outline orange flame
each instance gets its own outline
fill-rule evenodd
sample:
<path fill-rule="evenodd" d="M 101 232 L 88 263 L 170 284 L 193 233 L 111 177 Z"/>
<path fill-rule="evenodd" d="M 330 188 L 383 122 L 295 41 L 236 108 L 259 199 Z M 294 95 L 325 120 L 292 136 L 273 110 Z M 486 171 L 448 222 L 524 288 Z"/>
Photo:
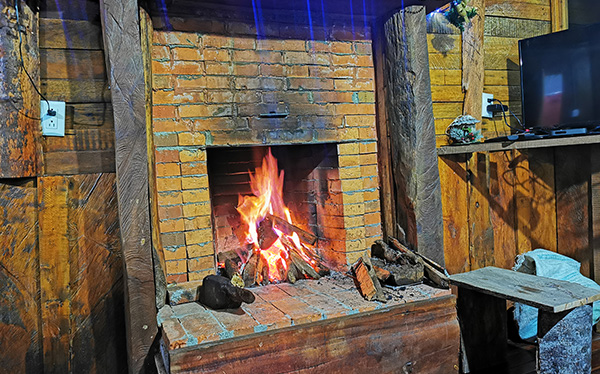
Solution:
<path fill-rule="evenodd" d="M 261 167 L 257 167 L 255 173 L 250 175 L 250 184 L 253 195 L 240 196 L 237 209 L 241 216 L 242 222 L 248 226 L 245 239 L 246 244 L 250 244 L 253 251 L 258 252 L 268 266 L 269 281 L 273 282 L 284 281 L 287 274 L 290 253 L 284 242 L 294 246 L 298 254 L 307 262 L 312 265 L 313 262 L 305 252 L 309 247 L 301 242 L 297 234 L 287 235 L 273 226 L 273 230 L 278 237 L 269 248 L 261 249 L 258 228 L 260 224 L 269 214 L 285 219 L 288 223 L 293 224 L 290 211 L 285 205 L 283 198 L 284 171 L 279 172 L 277 161 L 272 155 L 270 148 L 268 154 L 263 158 Z"/>

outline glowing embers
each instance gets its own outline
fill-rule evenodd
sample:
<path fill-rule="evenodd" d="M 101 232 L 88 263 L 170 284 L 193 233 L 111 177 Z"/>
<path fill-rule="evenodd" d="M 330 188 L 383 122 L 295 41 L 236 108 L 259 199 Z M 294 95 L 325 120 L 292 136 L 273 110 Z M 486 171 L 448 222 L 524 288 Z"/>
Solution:
<path fill-rule="evenodd" d="M 239 270 L 246 285 L 287 281 L 294 282 L 298 279 L 307 278 L 318 279 L 321 274 L 329 272 L 321 263 L 320 258 L 315 248 L 316 236 L 300 228 L 294 224 L 293 215 L 285 205 L 283 195 L 284 173 L 278 169 L 277 161 L 269 150 L 267 154 L 263 159 L 261 166 L 256 168 L 255 172 L 250 174 L 250 187 L 253 195 L 239 195 L 237 210 L 241 218 L 241 225 L 235 230 L 241 245 L 238 255 L 242 263 Z M 236 268 L 235 261 L 230 259 L 229 266 Z"/>

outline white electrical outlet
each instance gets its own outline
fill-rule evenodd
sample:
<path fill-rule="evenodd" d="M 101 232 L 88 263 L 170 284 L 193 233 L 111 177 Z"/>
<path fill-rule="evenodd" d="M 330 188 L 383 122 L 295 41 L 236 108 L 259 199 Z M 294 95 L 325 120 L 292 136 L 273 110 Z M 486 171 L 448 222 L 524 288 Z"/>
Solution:
<path fill-rule="evenodd" d="M 493 118 L 493 113 L 487 110 L 487 106 L 493 104 L 493 94 L 483 93 L 482 94 L 482 117 L 485 118 Z"/>
<path fill-rule="evenodd" d="M 40 105 L 41 113 L 42 135 L 45 136 L 58 136 L 63 137 L 65 133 L 65 121 L 66 107 L 65 102 L 57 101 L 50 101 L 42 100 Z M 50 109 L 55 112 L 55 116 L 48 113 L 48 104 L 50 105 Z"/>

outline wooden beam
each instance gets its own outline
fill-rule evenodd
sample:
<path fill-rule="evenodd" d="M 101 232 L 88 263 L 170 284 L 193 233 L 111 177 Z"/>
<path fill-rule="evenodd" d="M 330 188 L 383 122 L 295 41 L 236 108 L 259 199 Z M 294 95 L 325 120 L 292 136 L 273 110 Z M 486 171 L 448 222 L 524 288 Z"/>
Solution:
<path fill-rule="evenodd" d="M 484 70 L 483 51 L 485 8 L 485 0 L 472 0 L 470 4 L 477 9 L 478 13 L 466 27 L 462 35 L 462 86 L 464 93 L 463 114 L 468 114 L 479 120 L 482 119 L 482 97 L 484 81 Z"/>
<path fill-rule="evenodd" d="M 16 22 L 15 1 L 0 0 L 0 26 L 0 54 L 2 58 L 0 69 L 2 78 L 0 82 L 0 178 L 32 177 L 37 175 L 36 158 L 39 122 L 40 114 L 39 110 L 40 98 L 34 88 L 32 82 L 39 87 L 38 17 L 24 2 L 19 8 L 19 26 Z M 30 74 L 32 80 L 26 75 L 25 70 Z"/>
<path fill-rule="evenodd" d="M 124 259 L 125 293 L 125 304 L 129 366 L 129 373 L 141 373 L 147 370 L 145 362 L 151 362 L 151 348 L 157 332 L 154 273 L 152 263 L 152 250 L 149 205 L 148 186 L 148 160 L 147 151 L 145 85 L 137 1 L 101 0 L 100 4 L 104 44 L 107 57 L 115 127 L 116 166 L 120 229 Z"/>
<path fill-rule="evenodd" d="M 552 32 L 562 31 L 568 29 L 569 24 L 568 17 L 568 0 L 550 0 Z"/>
<path fill-rule="evenodd" d="M 385 96 L 387 121 L 391 143 L 391 150 L 396 198 L 396 221 L 406 233 L 406 241 L 409 246 L 440 264 L 444 264 L 443 239 L 443 230 L 440 183 L 437 161 L 428 56 L 425 11 L 425 7 L 413 6 L 393 15 L 384 25 L 384 70 L 386 90 Z"/>

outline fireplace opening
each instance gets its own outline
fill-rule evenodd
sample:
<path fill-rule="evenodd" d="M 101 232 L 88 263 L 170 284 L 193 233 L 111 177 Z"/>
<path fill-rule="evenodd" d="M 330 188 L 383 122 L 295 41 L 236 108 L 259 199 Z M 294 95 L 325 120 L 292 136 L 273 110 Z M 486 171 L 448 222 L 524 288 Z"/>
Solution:
<path fill-rule="evenodd" d="M 230 272 L 238 272 L 245 285 L 275 283 L 306 278 L 318 278 L 330 269 L 339 270 L 346 262 L 341 256 L 345 238 L 339 236 L 344 233 L 343 202 L 338 165 L 337 144 L 323 144 L 213 148 L 207 150 L 208 171 L 211 199 L 214 241 L 218 267 L 235 266 Z M 272 185 L 267 186 L 265 180 L 270 178 Z M 281 203 L 276 200 L 279 192 Z"/>

